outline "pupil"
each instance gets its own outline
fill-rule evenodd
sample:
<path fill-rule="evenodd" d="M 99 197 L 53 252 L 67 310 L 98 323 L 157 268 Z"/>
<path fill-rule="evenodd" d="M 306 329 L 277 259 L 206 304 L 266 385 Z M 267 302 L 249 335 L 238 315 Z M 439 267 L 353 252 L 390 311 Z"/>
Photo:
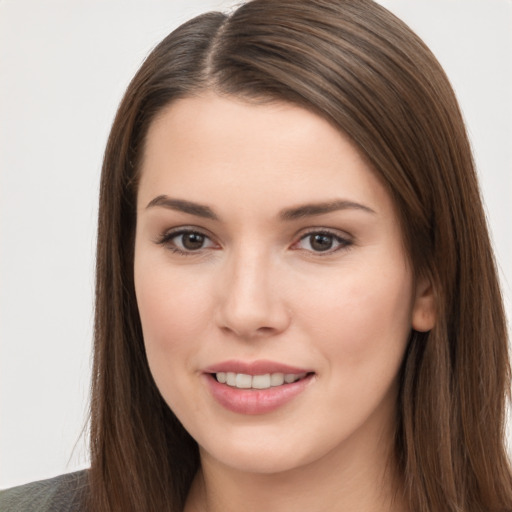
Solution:
<path fill-rule="evenodd" d="M 311 240 L 311 245 L 314 250 L 319 251 L 324 251 L 328 250 L 332 247 L 333 243 L 333 238 L 331 235 L 319 234 L 315 234 L 317 235 L 312 235 Z"/>
<path fill-rule="evenodd" d="M 183 246 L 187 249 L 190 250 L 200 249 L 204 243 L 204 236 L 200 234 L 196 233 L 189 233 L 184 235 L 182 239 Z"/>

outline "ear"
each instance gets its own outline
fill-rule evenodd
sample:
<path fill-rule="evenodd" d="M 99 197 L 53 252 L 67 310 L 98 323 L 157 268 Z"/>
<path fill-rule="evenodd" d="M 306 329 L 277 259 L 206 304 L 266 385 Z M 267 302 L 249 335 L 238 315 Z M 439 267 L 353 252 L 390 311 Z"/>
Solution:
<path fill-rule="evenodd" d="M 436 319 L 436 304 L 434 290 L 429 280 L 425 278 L 419 278 L 416 284 L 415 299 L 412 314 L 412 327 L 415 331 L 422 332 L 426 332 L 430 330 L 434 327 Z"/>

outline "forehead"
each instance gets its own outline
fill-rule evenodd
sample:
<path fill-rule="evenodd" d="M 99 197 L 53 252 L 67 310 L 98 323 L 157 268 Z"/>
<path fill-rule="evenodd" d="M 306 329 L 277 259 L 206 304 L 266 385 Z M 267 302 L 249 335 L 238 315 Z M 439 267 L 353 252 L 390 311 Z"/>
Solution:
<path fill-rule="evenodd" d="M 157 117 L 149 129 L 142 163 L 139 198 L 147 204 L 153 197 L 163 193 L 201 202 L 225 203 L 260 206 L 270 203 L 296 203 L 327 200 L 334 197 L 368 202 L 389 208 L 390 198 L 374 172 L 348 137 L 323 118 L 301 107 L 285 102 L 255 104 L 230 97 L 222 97 L 210 93 L 175 101 Z"/>

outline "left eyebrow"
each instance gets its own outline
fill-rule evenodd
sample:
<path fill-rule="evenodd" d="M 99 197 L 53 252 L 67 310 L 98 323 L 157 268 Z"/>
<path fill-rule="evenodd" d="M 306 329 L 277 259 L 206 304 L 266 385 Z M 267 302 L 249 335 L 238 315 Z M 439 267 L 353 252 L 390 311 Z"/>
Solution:
<path fill-rule="evenodd" d="M 335 200 L 331 201 L 318 203 L 312 203 L 282 210 L 279 214 L 280 219 L 287 221 L 296 220 L 305 217 L 322 215 L 325 214 L 340 210 L 354 209 L 363 211 L 372 214 L 377 214 L 374 210 L 369 207 L 352 201 L 344 200 Z"/>

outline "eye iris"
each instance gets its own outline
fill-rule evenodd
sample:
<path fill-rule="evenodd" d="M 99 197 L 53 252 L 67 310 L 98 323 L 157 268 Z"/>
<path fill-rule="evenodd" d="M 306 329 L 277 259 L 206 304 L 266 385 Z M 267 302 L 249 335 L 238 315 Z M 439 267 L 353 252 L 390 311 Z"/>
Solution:
<path fill-rule="evenodd" d="M 333 245 L 333 238 L 331 235 L 321 234 L 315 234 L 310 236 L 310 243 L 312 248 L 316 251 L 325 251 L 331 249 Z"/>
<path fill-rule="evenodd" d="M 205 238 L 204 236 L 198 233 L 188 233 L 183 235 L 182 236 L 182 243 L 184 248 L 188 250 L 195 250 L 199 249 L 203 246 Z"/>

